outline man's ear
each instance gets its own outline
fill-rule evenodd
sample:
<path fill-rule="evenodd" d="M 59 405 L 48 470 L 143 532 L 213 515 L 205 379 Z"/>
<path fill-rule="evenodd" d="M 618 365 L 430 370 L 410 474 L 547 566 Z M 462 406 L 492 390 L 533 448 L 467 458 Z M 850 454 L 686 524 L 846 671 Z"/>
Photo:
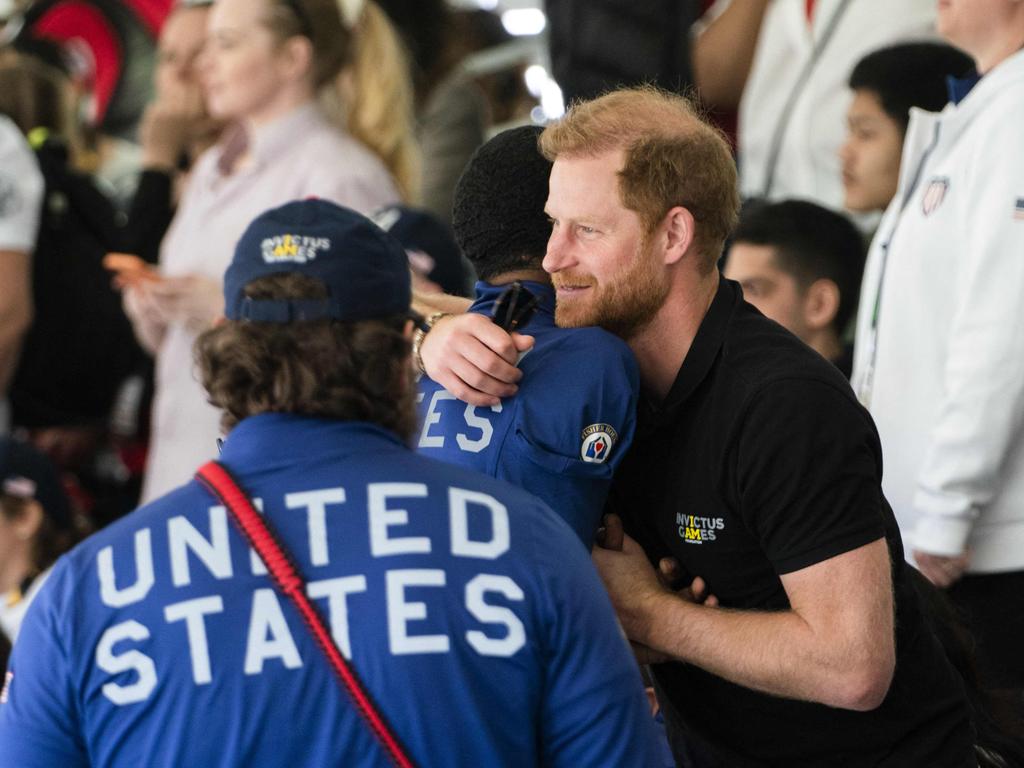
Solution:
<path fill-rule="evenodd" d="M 406 339 L 411 341 L 413 336 L 414 330 L 414 323 L 412 319 L 410 319 L 405 322 L 403 330 L 403 334 Z"/>
<path fill-rule="evenodd" d="M 804 305 L 804 319 L 807 326 L 814 330 L 821 330 L 829 326 L 835 318 L 840 306 L 840 292 L 836 282 L 826 278 L 820 278 L 810 285 L 805 294 Z"/>
<path fill-rule="evenodd" d="M 675 206 L 668 211 L 662 224 L 665 236 L 665 265 L 672 264 L 679 262 L 690 248 L 693 243 L 695 235 L 695 221 L 693 215 L 687 208 L 680 206 Z"/>
<path fill-rule="evenodd" d="M 19 540 L 26 541 L 31 540 L 38 532 L 42 524 L 44 512 L 40 503 L 34 499 L 25 504 L 20 515 L 13 521 L 12 528 L 15 534 Z"/>

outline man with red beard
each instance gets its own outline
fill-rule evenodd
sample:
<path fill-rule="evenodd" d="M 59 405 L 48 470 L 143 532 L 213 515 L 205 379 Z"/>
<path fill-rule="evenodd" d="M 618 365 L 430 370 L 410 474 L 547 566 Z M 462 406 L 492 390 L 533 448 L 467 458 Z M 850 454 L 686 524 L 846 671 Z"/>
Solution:
<path fill-rule="evenodd" d="M 727 145 L 718 133 L 699 118 L 685 99 L 651 89 L 628 89 L 577 105 L 541 136 L 540 149 L 553 162 L 546 210 L 554 226 L 544 262 L 557 290 L 556 322 L 563 326 L 600 325 L 627 340 L 639 363 L 643 390 L 636 439 L 614 480 L 605 543 L 593 555 L 627 634 L 652 669 L 672 736 L 707 753 L 706 766 L 974 766 L 972 728 L 961 685 L 924 620 L 910 581 L 895 520 L 880 490 L 881 452 L 875 428 L 837 369 L 745 302 L 738 286 L 721 278 L 715 264 L 738 211 L 735 170 Z M 515 389 L 514 353 L 529 340 L 478 334 L 479 321 L 443 319 L 424 341 L 420 353 L 430 376 L 480 405 Z M 665 583 L 665 573 L 681 584 L 701 576 L 718 602 L 702 603 Z"/>

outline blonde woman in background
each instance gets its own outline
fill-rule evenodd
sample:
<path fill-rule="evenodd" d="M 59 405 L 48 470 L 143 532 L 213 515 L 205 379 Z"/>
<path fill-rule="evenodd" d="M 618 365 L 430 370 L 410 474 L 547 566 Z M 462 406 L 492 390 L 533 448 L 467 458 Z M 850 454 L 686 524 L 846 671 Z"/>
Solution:
<path fill-rule="evenodd" d="M 201 65 L 207 111 L 213 117 L 233 124 L 214 147 L 198 159 L 161 249 L 159 271 L 131 264 L 118 276 L 125 289 L 125 304 L 141 344 L 156 356 L 156 387 L 150 449 L 142 501 L 153 499 L 187 480 L 193 467 L 216 454 L 220 414 L 209 405 L 192 371 L 191 342 L 223 312 L 221 281 L 235 244 L 246 224 L 266 209 L 296 199 L 316 196 L 368 213 L 412 195 L 415 185 L 415 154 L 412 142 L 411 89 L 401 45 L 375 5 L 331 0 L 218 0 L 210 14 L 207 46 Z"/>

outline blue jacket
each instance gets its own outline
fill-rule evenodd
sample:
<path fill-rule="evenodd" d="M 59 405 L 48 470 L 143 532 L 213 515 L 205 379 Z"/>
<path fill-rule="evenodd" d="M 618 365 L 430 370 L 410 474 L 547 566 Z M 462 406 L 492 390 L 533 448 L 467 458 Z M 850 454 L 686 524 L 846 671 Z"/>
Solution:
<path fill-rule="evenodd" d="M 632 441 L 639 384 L 637 365 L 626 343 L 598 328 L 561 329 L 554 323 L 555 297 L 551 286 L 529 282 L 523 285 L 538 296 L 541 303 L 530 322 L 518 330 L 535 337 L 535 346 L 519 361 L 523 374 L 517 395 L 489 409 L 465 405 L 427 376 L 419 383 L 422 425 L 416 447 L 423 454 L 478 470 L 511 483 L 539 497 L 565 519 L 589 549 L 600 520 L 613 473 Z M 469 310 L 489 316 L 504 287 L 481 282 L 476 285 L 477 299 Z"/>
<path fill-rule="evenodd" d="M 392 434 L 368 424 L 266 414 L 246 419 L 233 430 L 220 457 L 262 509 L 296 560 L 340 647 L 418 766 L 646 766 L 655 764 L 652 724 L 637 668 L 589 558 L 566 525 L 536 499 L 497 480 L 415 455 Z M 0 763 L 20 768 L 107 766 L 111 768 L 386 766 L 386 759 L 350 703 L 292 604 L 277 593 L 225 511 L 194 480 L 93 536 L 61 559 L 28 612 L 12 657 L 6 700 L 0 707 Z"/>

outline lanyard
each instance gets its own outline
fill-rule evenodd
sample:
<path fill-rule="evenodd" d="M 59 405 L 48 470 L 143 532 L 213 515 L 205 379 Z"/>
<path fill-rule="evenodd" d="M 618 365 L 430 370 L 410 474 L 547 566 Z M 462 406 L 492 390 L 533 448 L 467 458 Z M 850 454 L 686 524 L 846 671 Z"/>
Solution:
<path fill-rule="evenodd" d="M 927 162 L 938 142 L 940 125 L 936 124 L 934 128 L 932 140 L 922 154 L 906 192 L 900 202 L 900 207 L 894 223 L 880 247 L 881 253 L 879 273 L 873 302 L 867 339 L 868 351 L 868 361 L 864 372 L 857 384 L 857 395 L 862 405 L 869 408 L 871 397 L 877 357 L 877 343 L 881 301 L 891 245 L 903 214 L 919 185 Z"/>
<path fill-rule="evenodd" d="M 322 617 L 307 595 L 305 582 L 290 556 L 253 505 L 249 497 L 239 486 L 225 466 L 215 461 L 209 461 L 196 474 L 196 479 L 208 492 L 223 504 L 244 536 L 259 555 L 278 590 L 292 601 L 365 723 L 384 750 L 390 761 L 397 768 L 413 768 L 413 764 L 370 697 L 355 672 L 340 653 Z"/>

